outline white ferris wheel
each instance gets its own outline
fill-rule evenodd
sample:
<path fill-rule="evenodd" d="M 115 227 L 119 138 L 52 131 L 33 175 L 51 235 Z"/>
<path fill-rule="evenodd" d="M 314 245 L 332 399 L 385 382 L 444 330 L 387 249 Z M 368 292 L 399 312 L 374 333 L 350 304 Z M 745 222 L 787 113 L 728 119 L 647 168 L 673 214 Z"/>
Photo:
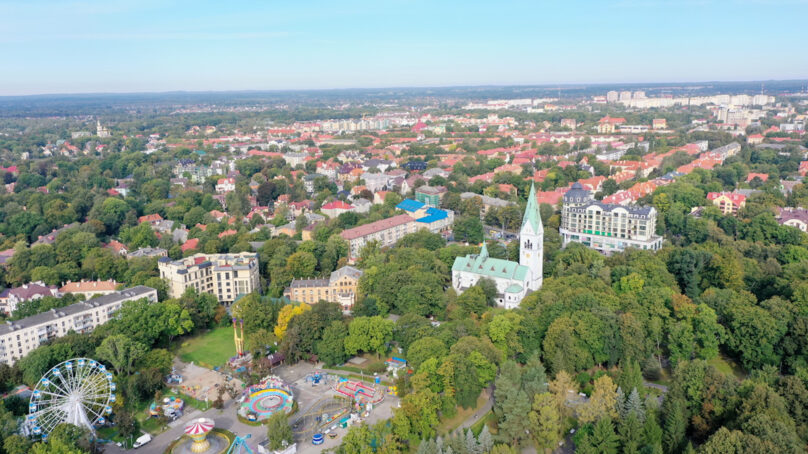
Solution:
<path fill-rule="evenodd" d="M 113 375 L 107 371 L 105 366 L 94 360 L 85 358 L 76 358 L 61 363 L 47 371 L 39 381 L 32 393 L 29 404 L 29 413 L 27 419 L 31 433 L 46 439 L 48 435 L 58 424 L 67 423 L 87 428 L 94 433 L 96 424 L 106 423 L 105 415 L 109 415 L 112 411 L 110 404 L 115 401 L 115 393 L 116 385 L 113 381 Z"/>

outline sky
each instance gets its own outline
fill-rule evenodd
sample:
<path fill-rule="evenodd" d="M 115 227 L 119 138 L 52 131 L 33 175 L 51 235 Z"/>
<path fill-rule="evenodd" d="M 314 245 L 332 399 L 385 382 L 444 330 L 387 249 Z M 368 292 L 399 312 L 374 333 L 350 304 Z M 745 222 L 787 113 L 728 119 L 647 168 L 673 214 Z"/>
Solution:
<path fill-rule="evenodd" d="M 500 0 L 494 1 L 456 0 L 255 0 L 178 1 L 162 0 L 1 0 L 0 5 L 0 95 L 65 93 L 261 90 L 438 86 L 729 81 L 808 78 L 808 48 L 804 34 L 808 12 L 808 0 Z"/>

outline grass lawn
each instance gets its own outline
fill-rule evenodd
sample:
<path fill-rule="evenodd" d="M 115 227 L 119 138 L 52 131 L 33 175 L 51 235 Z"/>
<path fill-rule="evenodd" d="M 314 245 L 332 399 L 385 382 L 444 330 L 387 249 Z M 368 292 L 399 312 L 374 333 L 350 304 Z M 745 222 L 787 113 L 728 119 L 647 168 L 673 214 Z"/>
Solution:
<path fill-rule="evenodd" d="M 497 429 L 493 428 L 496 420 L 496 416 L 494 415 L 493 411 L 488 411 L 480 420 L 473 424 L 470 428 L 475 436 L 480 436 L 479 435 L 483 428 L 483 426 L 487 424 L 489 428 L 489 432 L 493 434 L 497 434 Z"/>
<path fill-rule="evenodd" d="M 467 409 L 458 406 L 456 415 L 454 417 L 447 419 L 441 421 L 437 427 L 437 435 L 443 435 L 451 432 L 461 425 L 464 421 L 485 404 L 488 399 L 487 394 L 481 393 L 477 400 L 475 408 Z M 485 415 L 480 421 L 487 419 Z"/>
<path fill-rule="evenodd" d="M 233 337 L 233 331 L 231 327 L 219 327 L 198 336 L 189 339 L 183 342 L 178 352 L 180 359 L 185 362 L 193 362 L 198 365 L 212 369 L 216 366 L 221 366 L 225 364 L 230 357 L 235 356 L 236 352 Z"/>
<path fill-rule="evenodd" d="M 722 354 L 718 354 L 720 355 L 708 361 L 708 363 L 724 374 L 733 376 L 741 380 L 747 377 L 746 372 L 736 363 Z"/>

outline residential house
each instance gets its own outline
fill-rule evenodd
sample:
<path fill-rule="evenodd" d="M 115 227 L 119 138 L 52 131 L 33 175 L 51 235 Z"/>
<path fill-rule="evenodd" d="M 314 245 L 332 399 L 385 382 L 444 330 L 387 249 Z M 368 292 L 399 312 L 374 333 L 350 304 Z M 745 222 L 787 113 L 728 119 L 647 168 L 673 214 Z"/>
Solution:
<path fill-rule="evenodd" d="M 723 214 L 737 214 L 738 211 L 745 206 L 746 196 L 742 194 L 731 192 L 711 192 L 707 194 L 707 199 L 713 203 L 713 205 L 719 208 Z"/>
<path fill-rule="evenodd" d="M 57 291 L 62 294 L 73 294 L 84 295 L 85 299 L 89 299 L 101 295 L 107 295 L 116 292 L 116 287 L 120 284 L 114 280 L 98 281 L 85 281 L 83 280 L 79 282 L 74 282 L 68 281 Z"/>
<path fill-rule="evenodd" d="M 19 287 L 3 290 L 0 294 L 0 312 L 11 315 L 10 314 L 15 311 L 19 304 L 28 301 L 42 298 L 48 296 L 60 297 L 57 286 L 49 286 L 41 281 L 30 282 Z"/>

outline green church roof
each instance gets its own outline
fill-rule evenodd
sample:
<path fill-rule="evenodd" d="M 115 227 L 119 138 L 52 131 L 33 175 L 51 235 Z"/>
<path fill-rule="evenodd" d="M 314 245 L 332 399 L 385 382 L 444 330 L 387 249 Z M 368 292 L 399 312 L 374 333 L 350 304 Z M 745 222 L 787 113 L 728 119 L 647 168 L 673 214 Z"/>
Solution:
<path fill-rule="evenodd" d="M 528 195 L 526 208 L 523 219 L 522 226 L 523 228 L 526 224 L 530 224 L 535 233 L 543 233 L 543 227 L 541 219 L 541 216 L 535 193 L 535 187 L 533 183 L 531 183 L 531 187 L 529 195 Z"/>
<path fill-rule="evenodd" d="M 469 272 L 481 275 L 486 277 L 510 279 L 522 281 L 526 278 L 529 268 L 518 263 L 480 255 L 468 255 L 464 257 L 457 257 L 453 264 L 452 270 Z"/>
<path fill-rule="evenodd" d="M 511 284 L 505 289 L 505 293 L 520 293 L 523 289 L 521 285 L 515 284 Z"/>

